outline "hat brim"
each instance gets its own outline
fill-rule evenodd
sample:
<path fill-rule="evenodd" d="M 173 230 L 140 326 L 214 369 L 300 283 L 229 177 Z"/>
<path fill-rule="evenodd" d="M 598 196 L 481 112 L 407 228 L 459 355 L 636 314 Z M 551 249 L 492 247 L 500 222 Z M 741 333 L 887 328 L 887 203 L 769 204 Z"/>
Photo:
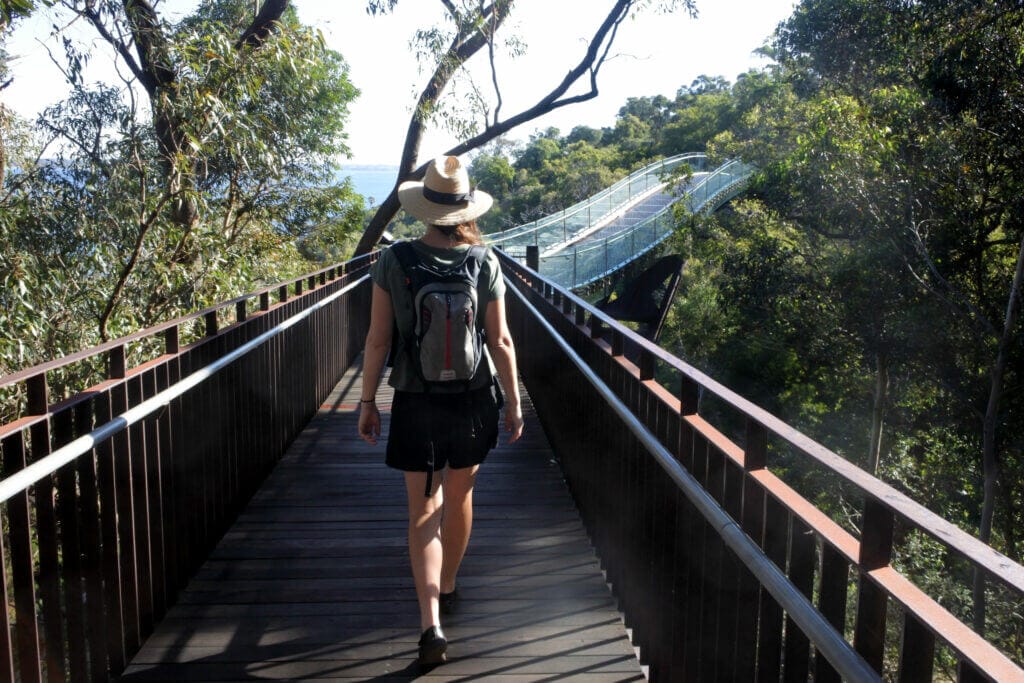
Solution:
<path fill-rule="evenodd" d="M 418 181 L 407 181 L 400 185 L 398 191 L 399 200 L 404 210 L 426 224 L 448 226 L 461 224 L 475 219 L 487 212 L 493 206 L 493 197 L 484 191 L 474 190 L 474 200 L 455 205 L 438 204 L 427 199 L 423 196 L 423 183 Z"/>

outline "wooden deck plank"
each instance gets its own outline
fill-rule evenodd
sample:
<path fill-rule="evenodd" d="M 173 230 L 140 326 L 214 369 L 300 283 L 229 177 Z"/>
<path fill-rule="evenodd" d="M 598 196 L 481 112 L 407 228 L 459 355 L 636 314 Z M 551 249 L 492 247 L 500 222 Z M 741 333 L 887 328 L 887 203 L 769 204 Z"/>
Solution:
<path fill-rule="evenodd" d="M 421 677 L 415 663 L 419 616 L 406 550 L 406 517 L 402 476 L 383 465 L 384 442 L 373 448 L 356 439 L 356 412 L 361 380 L 358 368 L 346 374 L 319 413 L 293 445 L 127 669 L 123 681 L 359 680 L 406 681 Z M 643 681 L 643 673 L 543 433 L 526 396 L 528 427 L 520 444 L 498 446 L 478 476 L 473 537 L 459 578 L 460 600 L 457 612 L 444 620 L 451 660 L 423 677 L 431 681 Z M 390 391 L 382 388 L 380 402 L 387 436 Z"/>

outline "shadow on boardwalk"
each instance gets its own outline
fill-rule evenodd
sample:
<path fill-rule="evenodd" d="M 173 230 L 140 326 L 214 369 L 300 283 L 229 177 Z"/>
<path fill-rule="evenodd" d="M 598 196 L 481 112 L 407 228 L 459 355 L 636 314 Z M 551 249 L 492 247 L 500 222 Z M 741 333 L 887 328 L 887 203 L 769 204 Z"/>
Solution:
<path fill-rule="evenodd" d="M 415 662 L 418 635 L 418 613 L 406 550 L 404 487 L 401 476 L 383 465 L 384 443 L 372 448 L 356 438 L 356 415 L 361 378 L 357 367 L 346 374 L 314 420 L 307 427 L 125 672 L 124 681 L 234 681 L 268 679 L 396 681 L 420 678 Z M 445 619 L 450 661 L 422 677 L 434 681 L 624 681 L 644 679 L 593 552 L 526 394 L 527 424 L 523 440 L 512 446 L 503 444 L 490 455 L 478 478 L 474 535 L 459 578 L 460 600 L 456 613 Z M 385 386 L 379 394 L 386 434 L 390 392 Z"/>

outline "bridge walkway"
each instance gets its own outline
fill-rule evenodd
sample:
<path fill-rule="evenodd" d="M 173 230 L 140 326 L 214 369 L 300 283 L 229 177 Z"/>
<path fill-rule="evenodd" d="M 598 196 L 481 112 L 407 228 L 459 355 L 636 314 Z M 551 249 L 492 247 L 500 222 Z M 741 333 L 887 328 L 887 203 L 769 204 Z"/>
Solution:
<path fill-rule="evenodd" d="M 355 437 L 361 376 L 358 362 L 343 378 L 214 551 L 125 671 L 123 681 L 229 681 L 258 679 L 409 680 L 417 677 L 418 610 L 407 558 L 404 492 L 401 476 L 383 465 L 384 441 L 372 448 Z M 558 466 L 524 388 L 527 429 L 516 445 L 501 444 L 490 456 L 478 480 L 474 534 L 460 577 L 460 604 L 444 624 L 450 643 L 450 661 L 429 674 L 429 680 L 590 681 L 644 680 L 643 673 Z M 383 386 L 379 397 L 387 435 L 390 389 Z"/>

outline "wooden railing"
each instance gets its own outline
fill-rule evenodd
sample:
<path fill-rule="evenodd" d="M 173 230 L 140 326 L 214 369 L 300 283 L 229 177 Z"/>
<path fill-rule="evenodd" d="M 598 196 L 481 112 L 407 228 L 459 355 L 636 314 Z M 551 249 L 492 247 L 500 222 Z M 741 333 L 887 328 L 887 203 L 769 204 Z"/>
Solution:
<path fill-rule="evenodd" d="M 751 680 L 828 681 L 892 676 L 901 681 L 927 681 L 951 675 L 960 680 L 1022 681 L 1020 664 L 965 625 L 895 568 L 896 539 L 920 532 L 943 546 L 948 557 L 964 562 L 1011 595 L 1012 604 L 1024 605 L 1024 569 L 913 501 L 614 321 L 524 266 L 506 258 L 503 263 L 518 294 L 507 297 L 522 375 L 562 467 L 652 680 Z M 782 454 L 827 472 L 834 487 L 857 491 L 862 500 L 859 538 L 819 510 L 769 469 Z M 701 407 L 710 403 L 741 427 L 732 439 L 711 423 Z M 953 672 L 940 668 L 951 660 Z"/>
<path fill-rule="evenodd" d="M 78 354 L 0 379 L 0 388 L 21 388 L 28 398 L 26 415 L 0 428 L 2 455 L 0 562 L 0 620 L 10 628 L 0 629 L 0 680 L 41 681 L 103 681 L 116 678 L 287 447 L 312 416 L 362 348 L 368 322 L 370 256 L 271 287 Z M 64 400 L 50 402 L 47 377 L 78 364 L 106 366 L 106 379 Z M 162 352 L 129 368 L 129 347 L 145 348 L 163 346 Z M 185 334 L 198 324 L 202 331 L 193 341 Z"/>
<path fill-rule="evenodd" d="M 1024 569 L 793 429 L 514 261 L 503 259 L 514 292 L 507 296 L 522 372 L 652 680 L 802 680 L 872 679 L 891 663 L 893 677 L 908 681 L 934 679 L 938 648 L 948 649 L 960 680 L 1024 680 L 1020 664 L 975 633 L 894 568 L 893 553 L 908 532 L 924 533 L 1022 603 Z M 26 415 L 0 428 L 2 455 L 0 558 L 3 618 L 9 628 L 0 630 L 0 680 L 97 681 L 115 678 L 359 351 L 366 333 L 371 256 L 254 293 L 71 357 L 0 379 L 0 387 L 20 386 L 29 399 Z M 828 517 L 768 469 L 784 450 L 828 472 L 837 485 L 858 490 L 863 500 L 859 538 Z M 106 379 L 64 400 L 50 401 L 47 377 L 78 363 L 105 365 Z M 731 439 L 699 407 L 712 401 L 745 427 Z M 150 348 L 156 339 L 165 347 L 151 358 L 129 363 L 129 347 Z M 182 333 L 198 324 L 203 332 L 193 341 Z"/>

